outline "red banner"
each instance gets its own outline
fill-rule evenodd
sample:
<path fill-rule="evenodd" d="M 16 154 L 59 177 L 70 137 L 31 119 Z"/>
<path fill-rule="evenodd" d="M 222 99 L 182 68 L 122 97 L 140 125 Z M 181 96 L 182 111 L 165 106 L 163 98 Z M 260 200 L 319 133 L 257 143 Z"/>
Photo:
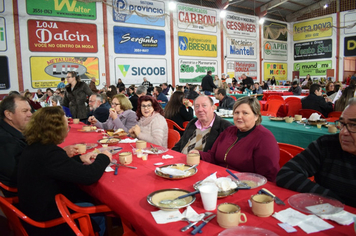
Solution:
<path fill-rule="evenodd" d="M 47 21 L 37 20 L 28 20 L 28 25 L 29 47 L 30 51 L 37 52 L 71 52 L 94 53 L 98 51 L 97 42 L 97 28 L 95 24 L 73 23 L 69 22 Z"/>

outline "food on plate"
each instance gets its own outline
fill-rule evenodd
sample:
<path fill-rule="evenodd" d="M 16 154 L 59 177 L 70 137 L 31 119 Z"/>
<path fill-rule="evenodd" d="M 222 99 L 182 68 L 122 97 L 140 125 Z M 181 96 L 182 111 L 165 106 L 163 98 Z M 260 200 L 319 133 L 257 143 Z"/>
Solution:
<path fill-rule="evenodd" d="M 100 143 L 116 143 L 120 141 L 120 140 L 115 138 L 109 139 L 106 138 L 104 139 L 99 140 Z"/>
<path fill-rule="evenodd" d="M 82 130 L 87 132 L 90 131 L 91 131 L 91 130 L 90 126 L 84 126 L 83 125 Z"/>
<path fill-rule="evenodd" d="M 188 202 L 184 199 L 179 199 L 165 203 L 164 201 L 163 203 L 161 202 L 158 203 L 158 206 L 172 208 L 174 208 L 186 205 L 187 203 Z M 163 199 L 166 200 L 174 200 L 172 199 Z"/>
<path fill-rule="evenodd" d="M 159 150 L 155 147 L 153 147 L 149 150 L 153 152 L 153 153 L 157 153 L 158 151 Z"/>
<path fill-rule="evenodd" d="M 95 126 L 90 126 L 91 131 L 92 130 L 96 130 L 98 128 Z"/>
<path fill-rule="evenodd" d="M 241 180 L 241 182 L 245 183 L 252 188 L 253 188 L 257 187 L 257 183 L 255 181 L 249 180 Z"/>

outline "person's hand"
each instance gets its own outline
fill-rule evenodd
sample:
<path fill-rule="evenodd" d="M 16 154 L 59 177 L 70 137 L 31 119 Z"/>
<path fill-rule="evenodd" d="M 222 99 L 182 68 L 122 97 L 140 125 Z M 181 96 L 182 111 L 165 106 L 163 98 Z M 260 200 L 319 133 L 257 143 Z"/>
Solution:
<path fill-rule="evenodd" d="M 90 116 L 88 119 L 88 123 L 89 121 L 93 126 L 97 121 L 97 120 L 94 116 Z"/>
<path fill-rule="evenodd" d="M 329 97 L 325 97 L 325 101 L 328 102 L 332 102 L 332 101 Z"/>
<path fill-rule="evenodd" d="M 109 115 L 114 121 L 118 116 L 115 110 L 111 109 L 109 109 Z"/>
<path fill-rule="evenodd" d="M 129 133 L 132 138 L 136 138 L 136 136 L 134 132 L 133 127 L 129 130 Z"/>
<path fill-rule="evenodd" d="M 74 145 L 70 145 L 62 148 L 64 149 L 62 150 L 65 150 L 68 156 L 68 157 L 72 157 L 78 154 L 78 148 Z"/>
<path fill-rule="evenodd" d="M 92 162 L 96 159 L 97 153 L 91 152 L 89 153 L 87 153 L 80 156 L 81 161 L 85 164 L 92 164 Z"/>
<path fill-rule="evenodd" d="M 102 154 L 104 154 L 109 157 L 111 163 L 112 159 L 112 153 L 111 153 L 107 150 L 103 151 Z"/>
<path fill-rule="evenodd" d="M 199 151 L 197 150 L 193 150 L 189 151 L 189 154 L 199 154 Z"/>
<path fill-rule="evenodd" d="M 194 105 L 188 100 L 186 107 L 187 106 L 188 107 L 192 107 Z"/>
<path fill-rule="evenodd" d="M 131 137 L 135 138 L 136 137 L 140 134 L 141 131 L 139 126 L 137 125 L 136 125 L 132 127 L 129 132 L 130 132 L 131 136 Z"/>

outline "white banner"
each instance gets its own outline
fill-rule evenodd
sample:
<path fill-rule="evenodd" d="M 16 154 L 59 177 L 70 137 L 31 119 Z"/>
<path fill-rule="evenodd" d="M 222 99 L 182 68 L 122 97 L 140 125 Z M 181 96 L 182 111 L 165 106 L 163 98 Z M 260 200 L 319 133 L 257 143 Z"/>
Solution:
<path fill-rule="evenodd" d="M 256 17 L 250 16 L 241 15 L 227 14 L 225 18 L 226 19 L 224 23 L 227 30 L 228 34 L 231 34 L 239 36 L 246 36 L 257 37 L 257 31 L 258 25 L 256 21 Z"/>
<path fill-rule="evenodd" d="M 205 8 L 201 8 L 190 5 L 191 6 L 185 5 L 177 5 L 177 12 L 178 28 L 186 30 L 187 29 L 202 31 L 215 32 L 217 31 L 217 12 L 214 10 L 209 10 Z"/>
<path fill-rule="evenodd" d="M 194 60 L 180 59 L 179 62 L 179 82 L 182 83 L 200 83 L 203 77 L 207 75 L 207 71 L 212 71 L 213 76 L 215 75 L 219 75 L 217 69 L 218 71 L 218 62 L 213 60 Z"/>
<path fill-rule="evenodd" d="M 232 39 L 227 39 L 227 54 L 229 57 L 242 58 L 248 58 L 253 59 L 257 58 L 257 41 L 255 40 L 250 39 L 230 38 Z"/>
<path fill-rule="evenodd" d="M 149 59 L 127 58 L 119 58 L 115 58 L 115 74 L 117 79 L 121 78 L 125 84 L 140 84 L 143 82 L 143 78 L 146 77 L 148 81 L 154 84 L 167 83 L 167 63 L 166 59 Z"/>
<path fill-rule="evenodd" d="M 0 18 L 0 51 L 6 51 L 7 49 L 7 41 L 6 30 L 5 19 L 1 17 Z"/>
<path fill-rule="evenodd" d="M 287 49 L 287 43 L 282 42 L 278 41 L 279 42 L 269 41 L 264 41 L 263 50 L 263 58 L 265 59 L 281 61 L 287 61 L 288 50 Z"/>

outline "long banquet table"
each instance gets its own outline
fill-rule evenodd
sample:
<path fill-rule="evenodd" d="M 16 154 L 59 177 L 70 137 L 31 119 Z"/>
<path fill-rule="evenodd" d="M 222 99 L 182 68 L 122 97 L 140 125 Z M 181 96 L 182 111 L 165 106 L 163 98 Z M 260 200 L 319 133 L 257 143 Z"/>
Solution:
<path fill-rule="evenodd" d="M 322 126 L 320 130 L 317 126 L 313 125 L 308 125 L 304 126 L 303 124 L 299 124 L 295 122 L 291 123 L 287 123 L 284 121 L 271 121 L 268 116 L 262 116 L 262 125 L 272 132 L 278 142 L 296 145 L 300 147 L 306 148 L 310 143 L 318 138 L 323 135 L 330 134 L 327 127 Z M 224 118 L 232 123 L 233 123 L 233 118 Z"/>
<path fill-rule="evenodd" d="M 104 173 L 100 180 L 95 184 L 88 186 L 82 186 L 83 189 L 103 203 L 107 205 L 124 219 L 131 223 L 138 235 L 150 235 L 155 236 L 160 235 L 190 235 L 190 230 L 183 233 L 179 229 L 188 224 L 183 221 L 165 224 L 156 224 L 150 212 L 159 210 L 148 204 L 146 198 L 151 193 L 157 190 L 171 188 L 181 188 L 190 191 L 194 191 L 193 184 L 205 178 L 216 171 L 218 177 L 227 176 L 225 168 L 202 161 L 198 167 L 198 171 L 195 175 L 185 179 L 177 180 L 172 180 L 164 179 L 155 175 L 154 171 L 156 167 L 152 164 L 159 162 L 164 162 L 164 164 L 185 163 L 185 155 L 171 150 L 164 154 L 174 155 L 174 158 L 163 160 L 162 155 L 149 155 L 147 161 L 142 160 L 133 155 L 133 161 L 130 165 L 138 167 L 136 170 L 124 167 L 120 167 L 116 176 L 113 172 Z M 266 218 L 261 218 L 253 215 L 247 201 L 251 195 L 256 194 L 261 187 L 250 190 L 241 190 L 233 195 L 218 200 L 218 204 L 226 202 L 238 204 L 247 217 L 247 223 L 241 225 L 252 226 L 267 229 L 281 235 L 288 234 L 276 224 L 280 222 L 271 216 Z M 68 136 L 60 146 L 62 147 L 76 143 L 87 142 L 93 143 L 102 138 L 101 134 L 96 132 L 86 133 L 79 132 L 81 125 L 72 125 Z M 288 198 L 296 193 L 279 187 L 273 183 L 269 182 L 262 187 L 269 189 L 286 203 L 286 206 L 274 205 L 276 213 L 289 207 Z M 353 225 L 341 226 L 334 222 L 327 221 L 335 227 L 312 235 L 349 235 L 354 234 Z M 217 235 L 224 230 L 218 224 L 215 218 L 202 229 L 204 235 Z M 191 205 L 196 212 L 201 213 L 205 212 L 200 196 L 196 194 L 196 201 Z M 132 151 L 130 144 L 117 144 L 125 151 Z M 356 209 L 345 205 L 345 210 L 356 214 Z M 297 235 L 307 235 L 297 226 Z M 113 158 L 118 160 L 118 154 L 114 154 Z"/>

